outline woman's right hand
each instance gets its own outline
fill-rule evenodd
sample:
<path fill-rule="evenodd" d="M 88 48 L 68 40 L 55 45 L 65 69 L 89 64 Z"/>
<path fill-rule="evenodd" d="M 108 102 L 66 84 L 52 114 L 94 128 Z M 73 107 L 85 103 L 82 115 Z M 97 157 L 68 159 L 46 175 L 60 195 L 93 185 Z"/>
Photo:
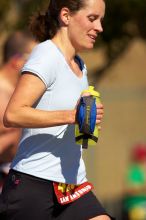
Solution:
<path fill-rule="evenodd" d="M 103 104 L 99 103 L 97 104 L 96 105 L 96 125 L 98 125 L 98 128 L 100 131 L 101 127 L 100 125 L 104 115 L 104 109 Z M 82 95 L 77 102 L 76 108 L 77 110 L 77 107 L 80 101 L 81 97 L 90 96 L 91 95 L 90 92 L 87 92 L 83 94 Z M 77 121 L 76 122 L 77 124 Z"/>

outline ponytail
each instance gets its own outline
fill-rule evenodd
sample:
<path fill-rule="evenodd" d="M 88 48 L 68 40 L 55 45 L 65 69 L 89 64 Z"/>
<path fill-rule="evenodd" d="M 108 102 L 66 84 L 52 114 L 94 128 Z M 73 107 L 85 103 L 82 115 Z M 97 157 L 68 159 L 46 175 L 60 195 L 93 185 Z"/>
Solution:
<path fill-rule="evenodd" d="M 30 24 L 30 29 L 32 33 L 36 39 L 36 40 L 40 42 L 50 39 L 52 39 L 57 32 L 57 31 L 59 27 L 58 21 L 54 19 L 53 18 L 50 13 L 46 12 L 47 13 L 42 13 L 40 12 L 31 17 Z"/>

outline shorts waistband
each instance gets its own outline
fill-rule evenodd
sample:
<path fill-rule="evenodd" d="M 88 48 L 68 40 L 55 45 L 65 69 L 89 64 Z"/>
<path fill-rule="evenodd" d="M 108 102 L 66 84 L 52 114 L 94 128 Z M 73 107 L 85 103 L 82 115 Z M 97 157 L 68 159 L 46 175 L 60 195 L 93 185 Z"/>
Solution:
<path fill-rule="evenodd" d="M 52 183 L 53 185 L 53 181 L 49 180 L 48 180 L 34 176 L 29 174 L 25 173 L 12 169 L 10 169 L 9 174 L 10 176 L 14 176 L 27 179 L 30 180 L 32 180 L 46 183 L 49 184 L 47 183 Z"/>

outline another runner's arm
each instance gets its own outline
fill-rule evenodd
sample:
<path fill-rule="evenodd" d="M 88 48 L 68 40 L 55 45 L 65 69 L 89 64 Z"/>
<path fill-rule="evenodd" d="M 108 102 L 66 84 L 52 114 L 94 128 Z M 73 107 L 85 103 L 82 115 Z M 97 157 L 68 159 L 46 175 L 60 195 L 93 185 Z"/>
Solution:
<path fill-rule="evenodd" d="M 4 125 L 7 127 L 38 128 L 42 128 L 61 125 L 66 124 L 74 124 L 75 120 L 76 110 L 47 111 L 35 109 L 32 107 L 35 102 L 42 96 L 46 89 L 46 85 L 42 82 L 40 78 L 28 72 L 26 72 L 26 73 L 22 75 L 11 99 L 7 107 L 6 111 L 4 115 Z"/>

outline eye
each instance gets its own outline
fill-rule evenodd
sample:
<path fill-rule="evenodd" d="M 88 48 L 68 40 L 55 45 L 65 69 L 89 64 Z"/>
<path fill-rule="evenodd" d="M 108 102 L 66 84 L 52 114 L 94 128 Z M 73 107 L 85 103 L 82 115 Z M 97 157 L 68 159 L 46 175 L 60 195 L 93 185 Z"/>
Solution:
<path fill-rule="evenodd" d="M 88 16 L 88 18 L 90 22 L 94 22 L 96 19 L 96 17 L 94 16 Z"/>

